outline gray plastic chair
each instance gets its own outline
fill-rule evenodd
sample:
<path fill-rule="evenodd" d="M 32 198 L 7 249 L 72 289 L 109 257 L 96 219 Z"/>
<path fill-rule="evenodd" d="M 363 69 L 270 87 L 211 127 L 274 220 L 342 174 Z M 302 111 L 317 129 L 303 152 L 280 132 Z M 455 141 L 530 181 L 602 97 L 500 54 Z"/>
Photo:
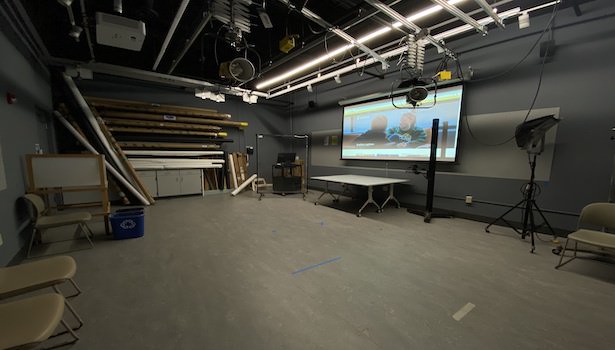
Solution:
<path fill-rule="evenodd" d="M 56 293 L 63 295 L 58 286 L 68 281 L 76 292 L 65 298 L 71 298 L 81 294 L 81 290 L 73 279 L 77 269 L 76 261 L 71 256 L 56 256 L 18 265 L 6 267 L 0 267 L 0 300 L 6 299 L 50 287 L 52 287 Z M 73 330 L 79 329 L 83 325 L 83 321 L 69 302 L 65 300 L 66 307 L 78 322 L 78 324 Z"/>
<path fill-rule="evenodd" d="M 27 257 L 29 258 L 34 240 L 37 233 L 42 237 L 44 231 L 50 228 L 72 225 L 77 225 L 76 232 L 81 231 L 93 249 L 94 245 L 90 237 L 94 235 L 87 225 L 87 221 L 90 221 L 92 217 L 90 213 L 86 212 L 79 212 L 51 215 L 46 215 L 47 210 L 44 202 L 42 198 L 35 194 L 27 194 L 22 197 L 31 203 L 35 210 L 35 215 L 34 228 L 31 236 L 27 253 Z"/>
<path fill-rule="evenodd" d="M 589 225 L 606 228 L 615 228 L 615 203 L 593 203 L 584 207 L 579 218 L 578 230 L 568 235 L 563 251 L 561 253 L 560 259 L 556 269 L 568 263 L 577 257 L 578 244 L 579 242 L 605 249 L 615 249 L 615 234 L 600 231 L 580 228 L 583 226 Z M 570 259 L 563 261 L 564 256 L 570 241 L 574 241 L 574 248 L 573 255 Z"/>
<path fill-rule="evenodd" d="M 71 335 L 72 339 L 53 346 L 46 349 L 56 348 L 74 343 L 80 339 L 75 332 L 71 329 L 63 319 L 64 309 L 64 296 L 54 293 L 36 296 L 11 302 L 0 304 L 0 349 L 31 349 L 50 338 L 58 335 L 67 333 Z M 66 330 L 55 335 L 53 334 L 60 324 Z"/>

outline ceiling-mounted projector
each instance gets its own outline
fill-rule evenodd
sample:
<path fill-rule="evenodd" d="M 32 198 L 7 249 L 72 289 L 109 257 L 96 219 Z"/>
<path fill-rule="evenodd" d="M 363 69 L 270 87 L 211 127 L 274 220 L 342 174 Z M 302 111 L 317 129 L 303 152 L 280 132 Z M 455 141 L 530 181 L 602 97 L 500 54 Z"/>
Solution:
<path fill-rule="evenodd" d="M 427 82 L 419 78 L 415 78 L 402 81 L 397 88 L 411 88 L 406 95 L 406 102 L 412 106 L 416 106 L 420 102 L 426 99 L 429 93 L 429 92 L 426 86 Z"/>
<path fill-rule="evenodd" d="M 236 81 L 241 82 L 249 81 L 254 77 L 255 73 L 255 68 L 252 63 L 248 60 L 244 58 L 236 58 L 232 60 L 221 64 L 220 63 L 219 72 L 219 76 L 224 79 Z"/>
<path fill-rule="evenodd" d="M 121 48 L 136 51 L 140 51 L 142 47 L 146 34 L 145 23 L 141 21 L 129 19 L 124 17 L 112 15 L 100 12 L 96 12 L 96 41 L 98 44 Z"/>

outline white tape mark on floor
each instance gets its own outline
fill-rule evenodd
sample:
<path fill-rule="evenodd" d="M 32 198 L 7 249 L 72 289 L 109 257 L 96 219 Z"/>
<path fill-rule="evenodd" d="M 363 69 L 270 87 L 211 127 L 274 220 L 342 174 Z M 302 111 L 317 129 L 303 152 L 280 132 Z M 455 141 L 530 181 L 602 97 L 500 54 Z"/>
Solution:
<path fill-rule="evenodd" d="M 471 303 L 468 303 L 465 305 L 455 313 L 452 317 L 457 321 L 459 321 L 467 315 L 471 310 L 475 308 L 475 305 Z"/>

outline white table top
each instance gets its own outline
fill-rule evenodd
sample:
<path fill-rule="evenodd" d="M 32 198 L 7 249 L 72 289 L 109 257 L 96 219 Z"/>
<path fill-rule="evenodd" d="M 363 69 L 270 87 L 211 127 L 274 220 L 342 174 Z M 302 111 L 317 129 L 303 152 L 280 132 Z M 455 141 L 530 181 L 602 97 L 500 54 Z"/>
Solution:
<path fill-rule="evenodd" d="M 402 179 L 381 177 L 377 177 L 357 175 L 332 175 L 330 176 L 321 176 L 311 177 L 312 180 L 319 180 L 324 181 L 341 183 L 353 185 L 368 186 L 376 186 L 392 184 L 399 183 L 404 183 L 410 181 L 407 179 Z"/>

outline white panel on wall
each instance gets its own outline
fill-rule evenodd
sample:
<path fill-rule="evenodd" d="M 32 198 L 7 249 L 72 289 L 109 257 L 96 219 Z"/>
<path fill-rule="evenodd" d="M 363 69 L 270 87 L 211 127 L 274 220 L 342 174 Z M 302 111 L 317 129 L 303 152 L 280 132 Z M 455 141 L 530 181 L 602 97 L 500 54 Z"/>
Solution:
<path fill-rule="evenodd" d="M 3 160 L 2 151 L 2 144 L 0 139 L 0 191 L 5 190 L 7 187 L 5 172 L 4 164 Z"/>
<path fill-rule="evenodd" d="M 330 130 L 314 131 L 311 135 L 311 161 L 313 166 L 343 167 L 345 165 L 345 161 L 341 159 L 341 139 L 342 129 L 332 129 Z"/>
<path fill-rule="evenodd" d="M 514 139 L 515 129 L 524 119 L 527 114 L 527 110 L 477 115 L 471 115 L 466 117 L 471 127 L 472 133 L 479 141 L 475 140 L 470 134 L 465 119 L 460 129 L 459 164 L 457 171 L 460 175 L 497 178 L 518 179 L 528 179 L 530 172 L 527 152 L 518 148 Z M 536 181 L 548 181 L 550 178 L 552 161 L 555 149 L 555 144 L 557 129 L 557 125 L 545 134 L 545 148 L 542 154 L 537 157 L 536 174 Z M 559 118 L 559 108 L 544 108 L 532 110 L 528 120 L 548 115 L 554 115 Z M 494 146 L 487 146 L 479 142 L 493 143 L 513 137 L 510 141 L 502 145 Z"/>

